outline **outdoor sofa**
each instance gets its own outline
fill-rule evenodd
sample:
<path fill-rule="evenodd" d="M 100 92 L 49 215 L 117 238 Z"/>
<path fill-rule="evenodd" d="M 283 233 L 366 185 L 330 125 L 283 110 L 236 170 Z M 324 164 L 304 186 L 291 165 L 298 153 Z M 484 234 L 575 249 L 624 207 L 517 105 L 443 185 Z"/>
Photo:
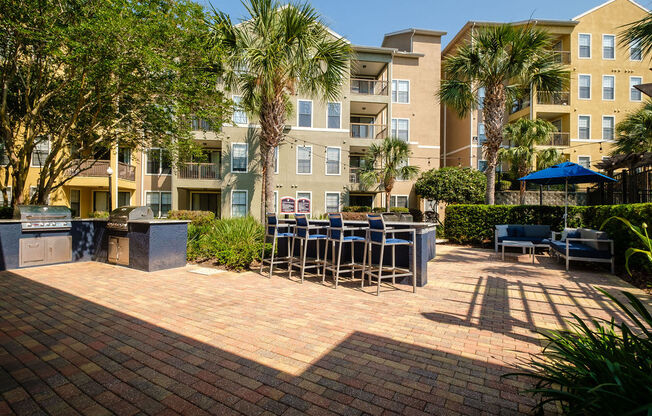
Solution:
<path fill-rule="evenodd" d="M 550 225 L 529 225 L 509 224 L 495 225 L 495 251 L 497 253 L 503 241 L 520 241 L 531 242 L 536 247 L 548 248 L 552 236 Z"/>
<path fill-rule="evenodd" d="M 566 259 L 566 270 L 569 270 L 569 261 L 602 262 L 611 264 L 611 273 L 614 274 L 614 245 L 613 240 L 609 239 L 607 233 L 597 230 L 581 228 L 567 228 L 562 232 L 552 232 L 552 238 L 549 242 L 551 255 Z M 559 234 L 561 239 L 556 239 Z"/>

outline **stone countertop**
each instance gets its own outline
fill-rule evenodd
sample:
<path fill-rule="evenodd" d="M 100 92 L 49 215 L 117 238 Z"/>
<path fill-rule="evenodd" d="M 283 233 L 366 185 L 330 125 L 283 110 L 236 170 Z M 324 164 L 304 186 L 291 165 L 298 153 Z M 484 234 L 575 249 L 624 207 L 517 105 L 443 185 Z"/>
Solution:
<path fill-rule="evenodd" d="M 145 224 L 170 224 L 189 223 L 192 221 L 188 220 L 179 220 L 159 219 L 143 219 L 139 220 L 129 220 L 128 223 Z"/>
<path fill-rule="evenodd" d="M 105 222 L 109 219 L 107 218 L 70 218 L 72 219 L 68 219 L 68 221 L 77 222 L 84 222 L 101 221 Z M 0 223 L 12 223 L 33 222 L 29 220 L 14 219 L 0 219 Z"/>

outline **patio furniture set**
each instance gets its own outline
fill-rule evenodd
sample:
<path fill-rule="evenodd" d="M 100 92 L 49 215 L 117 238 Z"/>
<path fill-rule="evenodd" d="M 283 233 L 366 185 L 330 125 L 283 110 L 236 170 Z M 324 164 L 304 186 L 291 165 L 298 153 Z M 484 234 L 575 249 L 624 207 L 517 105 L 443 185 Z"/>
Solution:
<path fill-rule="evenodd" d="M 413 292 L 416 292 L 416 230 L 412 228 L 388 228 L 381 214 L 368 214 L 368 226 L 346 226 L 341 213 L 332 213 L 328 215 L 329 225 L 312 225 L 305 214 L 295 214 L 295 223 L 281 223 L 275 213 L 268 213 L 266 217 L 265 238 L 272 241 L 272 249 L 269 258 L 265 258 L 263 249 L 260 274 L 266 265 L 270 268 L 267 276 L 271 278 L 275 266 L 286 264 L 290 279 L 296 267 L 300 275 L 300 282 L 303 283 L 306 270 L 315 270 L 325 284 L 327 270 L 333 275 L 334 289 L 338 287 L 341 274 L 350 274 L 351 280 L 358 274 L 363 289 L 366 278 L 370 286 L 373 278 L 377 283 L 376 294 L 379 295 L 382 279 L 391 279 L 394 286 L 397 278 L 410 278 Z M 411 260 L 407 268 L 397 266 L 396 250 L 400 247 L 407 247 L 410 253 Z M 410 235 L 412 239 L 404 238 L 397 238 L 396 234 Z M 286 253 L 276 253 L 282 246 Z M 343 262 L 343 253 L 347 258 Z M 308 257 L 309 250 L 313 256 Z"/>
<path fill-rule="evenodd" d="M 608 234 L 602 231 L 583 228 L 566 228 L 561 232 L 552 232 L 549 225 L 531 225 L 505 224 L 495 226 L 495 252 L 502 248 L 502 259 L 504 260 L 505 247 L 522 248 L 524 254 L 528 250 L 534 264 L 534 252 L 536 248 L 545 248 L 549 250 L 550 255 L 561 259 L 565 259 L 567 272 L 571 261 L 576 261 L 610 263 L 612 275 L 614 273 L 615 261 L 613 240 L 609 238 Z"/>

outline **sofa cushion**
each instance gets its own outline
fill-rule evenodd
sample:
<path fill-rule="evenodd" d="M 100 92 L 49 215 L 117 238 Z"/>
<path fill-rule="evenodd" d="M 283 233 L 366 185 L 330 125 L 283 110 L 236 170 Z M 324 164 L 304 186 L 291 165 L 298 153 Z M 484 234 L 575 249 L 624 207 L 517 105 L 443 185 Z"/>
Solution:
<path fill-rule="evenodd" d="M 549 225 L 527 225 L 523 227 L 525 237 L 531 237 L 546 238 L 550 237 L 551 233 Z"/>
<path fill-rule="evenodd" d="M 508 231 L 507 231 L 509 226 L 507 225 L 496 225 L 495 228 L 495 233 L 496 237 L 500 238 L 501 237 L 505 237 L 508 235 Z"/>
<path fill-rule="evenodd" d="M 529 241 L 533 243 L 534 244 L 542 244 L 544 238 L 538 237 L 526 237 L 522 236 L 518 237 L 513 237 L 507 236 L 505 237 L 499 237 L 498 240 L 499 243 L 505 241 Z"/>
<path fill-rule="evenodd" d="M 581 238 L 581 234 L 579 229 L 573 228 L 567 228 L 562 231 L 560 241 L 565 241 L 567 237 L 572 238 Z"/>
<path fill-rule="evenodd" d="M 597 258 L 602 258 L 607 259 L 612 257 L 609 251 L 605 251 L 597 250 L 590 246 L 577 242 L 575 243 L 569 243 L 569 255 L 572 257 Z M 566 252 L 566 242 L 556 241 L 550 241 L 550 248 L 563 254 L 567 253 Z"/>
<path fill-rule="evenodd" d="M 580 231 L 581 237 L 579 238 L 585 239 L 600 240 L 604 240 L 608 239 L 608 234 L 602 231 L 588 229 L 581 229 Z M 591 241 L 581 242 L 597 250 L 602 251 L 610 251 L 610 244 L 606 242 Z"/>
<path fill-rule="evenodd" d="M 509 237 L 523 237 L 524 235 L 524 227 L 521 225 L 508 225 L 508 227 L 507 232 Z"/>

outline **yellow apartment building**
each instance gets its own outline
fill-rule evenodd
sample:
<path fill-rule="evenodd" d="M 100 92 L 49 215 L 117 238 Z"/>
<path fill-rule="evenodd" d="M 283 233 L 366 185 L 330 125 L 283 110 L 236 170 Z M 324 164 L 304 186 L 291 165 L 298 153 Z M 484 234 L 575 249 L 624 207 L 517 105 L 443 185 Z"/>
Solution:
<path fill-rule="evenodd" d="M 510 23 L 516 25 L 534 25 L 548 31 L 553 39 L 552 48 L 570 73 L 569 88 L 552 98 L 532 91 L 529 96 L 508 108 L 505 117 L 510 122 L 522 117 L 546 119 L 556 126 L 558 131 L 552 134 L 546 146 L 556 146 L 567 160 L 595 169 L 595 164 L 609 155 L 615 135 L 615 127 L 627 114 L 640 108 L 644 98 L 634 85 L 650 82 L 649 62 L 643 58 L 638 44 L 621 44 L 619 33 L 623 30 L 622 26 L 643 18 L 649 11 L 632 0 L 610 0 L 567 21 L 533 20 Z M 474 111 L 467 117 L 461 120 L 450 108 L 442 108 L 442 164 L 446 166 L 468 166 L 482 170 L 485 163 L 482 150 L 484 131 L 481 108 Z M 442 58 L 452 55 L 460 45 L 469 40 L 473 32 L 484 26 L 500 24 L 493 22 L 468 22 L 444 49 Z"/>

